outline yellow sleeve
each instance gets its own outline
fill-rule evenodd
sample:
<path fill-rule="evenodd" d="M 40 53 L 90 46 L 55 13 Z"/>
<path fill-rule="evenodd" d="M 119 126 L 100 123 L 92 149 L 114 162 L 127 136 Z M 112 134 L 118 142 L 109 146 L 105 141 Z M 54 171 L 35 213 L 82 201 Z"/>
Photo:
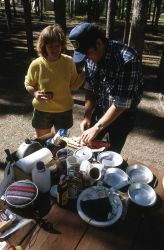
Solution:
<path fill-rule="evenodd" d="M 76 90 L 84 83 L 85 77 L 85 72 L 82 72 L 78 74 L 77 72 L 75 63 L 72 61 L 72 69 L 71 71 L 72 73 L 70 86 L 71 90 Z"/>
<path fill-rule="evenodd" d="M 39 69 L 39 65 L 38 65 L 33 61 L 30 65 L 28 69 L 27 74 L 25 77 L 25 83 L 24 81 L 25 87 L 28 86 L 37 86 L 38 82 Z"/>

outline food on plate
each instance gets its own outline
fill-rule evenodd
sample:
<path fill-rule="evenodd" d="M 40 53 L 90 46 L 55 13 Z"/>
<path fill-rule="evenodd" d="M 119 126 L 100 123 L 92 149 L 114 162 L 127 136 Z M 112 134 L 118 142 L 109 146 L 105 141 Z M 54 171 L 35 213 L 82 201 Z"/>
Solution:
<path fill-rule="evenodd" d="M 89 217 L 97 221 L 105 221 L 111 218 L 112 214 L 112 205 L 111 205 L 108 197 L 103 198 L 95 199 L 94 199 L 82 201 L 81 202 L 80 204 L 83 212 Z"/>

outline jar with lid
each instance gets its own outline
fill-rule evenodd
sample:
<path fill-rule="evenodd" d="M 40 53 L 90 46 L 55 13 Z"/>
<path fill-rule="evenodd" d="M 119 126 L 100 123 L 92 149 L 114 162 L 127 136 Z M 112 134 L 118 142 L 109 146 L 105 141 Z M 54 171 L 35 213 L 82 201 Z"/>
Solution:
<path fill-rule="evenodd" d="M 37 185 L 38 189 L 41 193 L 45 193 L 49 192 L 49 191 L 51 187 L 51 177 L 49 167 L 48 169 L 42 161 L 38 161 L 40 162 L 37 162 L 35 167 L 33 168 L 32 173 L 32 181 Z"/>

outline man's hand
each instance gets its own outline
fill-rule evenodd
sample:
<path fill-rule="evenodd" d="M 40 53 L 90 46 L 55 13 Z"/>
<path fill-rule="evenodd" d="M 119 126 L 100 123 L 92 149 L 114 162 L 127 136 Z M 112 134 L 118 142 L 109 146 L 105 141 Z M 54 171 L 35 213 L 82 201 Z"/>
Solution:
<path fill-rule="evenodd" d="M 81 122 L 80 127 L 82 132 L 83 132 L 88 129 L 90 128 L 91 124 L 91 120 L 87 118 L 83 118 L 85 119 Z"/>
<path fill-rule="evenodd" d="M 98 134 L 100 130 L 96 127 L 94 126 L 84 131 L 81 136 L 80 141 L 81 141 L 86 144 L 90 143 Z"/>

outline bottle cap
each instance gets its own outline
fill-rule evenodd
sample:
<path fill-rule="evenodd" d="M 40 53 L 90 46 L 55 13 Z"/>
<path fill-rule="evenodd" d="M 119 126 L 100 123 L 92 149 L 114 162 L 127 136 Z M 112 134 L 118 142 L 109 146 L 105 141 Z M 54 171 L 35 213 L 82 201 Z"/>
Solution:
<path fill-rule="evenodd" d="M 39 160 L 36 164 L 36 166 L 37 170 L 42 171 L 40 172 L 45 171 L 45 167 L 44 162 L 40 161 Z"/>
<path fill-rule="evenodd" d="M 65 129 L 61 128 L 60 130 L 59 128 L 58 134 L 59 132 L 59 136 L 66 137 L 68 137 L 68 131 Z"/>

